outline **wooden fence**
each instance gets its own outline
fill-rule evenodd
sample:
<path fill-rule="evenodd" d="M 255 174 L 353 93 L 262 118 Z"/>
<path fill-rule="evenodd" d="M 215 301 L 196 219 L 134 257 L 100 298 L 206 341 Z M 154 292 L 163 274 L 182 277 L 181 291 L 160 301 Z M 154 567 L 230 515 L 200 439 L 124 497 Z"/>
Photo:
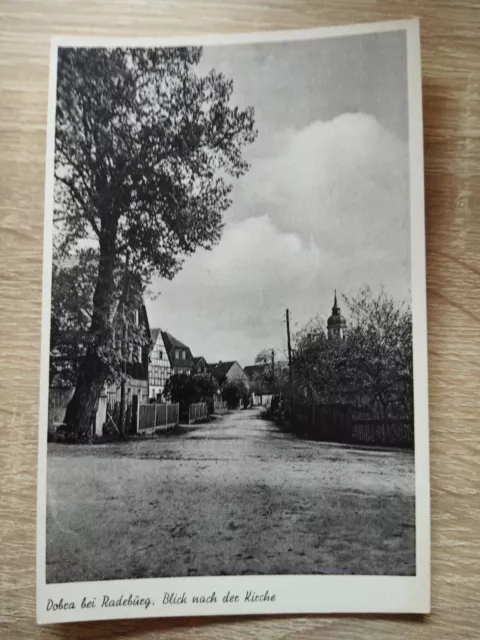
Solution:
<path fill-rule="evenodd" d="M 216 397 L 215 398 L 213 404 L 213 412 L 216 413 L 224 413 L 228 411 L 227 403 L 223 400 Z"/>
<path fill-rule="evenodd" d="M 376 446 L 388 446 L 414 449 L 414 435 L 413 420 L 412 416 L 385 415 L 365 409 L 358 409 L 351 406 L 338 404 L 340 405 L 305 405 L 295 407 L 291 421 L 295 432 L 323 441 Z"/>
<path fill-rule="evenodd" d="M 378 414 L 362 410 L 352 409 L 351 423 L 352 430 L 351 434 L 352 442 L 364 444 L 391 446 L 410 448 L 414 448 L 414 437 L 413 418 L 409 416 L 402 416 L 392 415 L 382 416 Z"/>
<path fill-rule="evenodd" d="M 141 403 L 138 408 L 138 416 L 137 433 L 146 434 L 153 433 L 160 430 L 164 430 L 178 425 L 179 421 L 179 404 L 156 404 L 158 403 L 145 404 Z"/>
<path fill-rule="evenodd" d="M 191 424 L 208 418 L 208 409 L 206 403 L 196 403 L 189 405 L 189 410 L 188 423 Z"/>

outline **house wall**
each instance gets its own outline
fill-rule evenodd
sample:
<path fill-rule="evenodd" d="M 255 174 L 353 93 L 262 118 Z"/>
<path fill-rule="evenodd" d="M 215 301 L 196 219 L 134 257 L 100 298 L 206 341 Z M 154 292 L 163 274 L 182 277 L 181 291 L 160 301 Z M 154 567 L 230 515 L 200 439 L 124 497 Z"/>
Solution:
<path fill-rule="evenodd" d="M 149 372 L 149 387 L 148 398 L 155 399 L 159 393 L 163 396 L 165 384 L 168 379 L 172 374 L 170 363 L 167 352 L 161 332 L 160 331 L 150 355 Z"/>
<path fill-rule="evenodd" d="M 127 404 L 131 403 L 133 395 L 137 395 L 141 391 L 142 402 L 148 398 L 148 389 L 149 391 L 148 380 L 131 379 L 126 381 L 125 389 Z M 108 403 L 121 402 L 121 384 L 114 384 L 107 388 Z"/>
<path fill-rule="evenodd" d="M 202 358 L 199 362 L 195 364 L 193 373 L 207 373 L 208 369 L 206 361 Z"/>
<path fill-rule="evenodd" d="M 150 346 L 148 342 L 143 345 L 143 346 L 131 351 L 129 360 L 126 364 L 126 368 L 127 374 L 131 379 L 148 381 L 149 369 L 149 360 Z M 146 334 L 147 340 L 150 340 L 150 331 L 148 323 L 148 319 L 146 314 L 146 310 L 142 305 L 141 309 L 136 311 L 134 320 L 137 325 L 141 324 Z"/>
<path fill-rule="evenodd" d="M 95 434 L 99 437 L 103 435 L 103 426 L 106 420 L 107 402 L 107 393 L 103 392 L 100 397 L 96 416 L 95 427 Z"/>
<path fill-rule="evenodd" d="M 273 395 L 271 394 L 266 394 L 252 393 L 251 397 L 251 401 L 253 406 L 262 406 L 269 407 L 271 404 L 272 399 Z"/>
<path fill-rule="evenodd" d="M 229 370 L 226 375 L 226 379 L 230 381 L 239 380 L 243 380 L 246 384 L 249 389 L 249 381 L 248 377 L 238 363 L 235 362 Z"/>
<path fill-rule="evenodd" d="M 176 374 L 183 374 L 190 375 L 191 373 L 191 369 L 187 368 L 181 368 L 177 367 L 173 369 L 173 373 Z"/>

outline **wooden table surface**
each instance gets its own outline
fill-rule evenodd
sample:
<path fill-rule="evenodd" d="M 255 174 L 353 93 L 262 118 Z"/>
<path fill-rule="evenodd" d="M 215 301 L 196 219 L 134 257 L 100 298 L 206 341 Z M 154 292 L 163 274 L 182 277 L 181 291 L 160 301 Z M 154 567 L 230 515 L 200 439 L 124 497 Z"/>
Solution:
<path fill-rule="evenodd" d="M 392 638 L 480 638 L 480 473 L 479 468 L 480 328 L 480 5 L 479 0 L 281 0 L 270 2 L 234 0 L 66 0 L 60 1 L 0 0 L 0 420 L 0 638 L 238 638 Z M 423 72 L 427 220 L 427 257 L 431 438 L 432 520 L 432 615 L 428 617 L 323 616 L 157 620 L 35 627 L 35 535 L 36 473 L 45 141 L 49 39 L 55 34 L 159 36 L 181 33 L 225 32 L 297 28 L 411 17 L 421 17 Z"/>

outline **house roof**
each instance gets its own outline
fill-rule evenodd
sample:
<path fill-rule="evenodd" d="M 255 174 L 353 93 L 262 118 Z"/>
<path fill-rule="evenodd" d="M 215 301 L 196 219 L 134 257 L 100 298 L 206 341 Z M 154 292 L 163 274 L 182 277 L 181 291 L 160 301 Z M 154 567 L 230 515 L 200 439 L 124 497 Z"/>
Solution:
<path fill-rule="evenodd" d="M 161 329 L 157 328 L 155 328 L 151 329 L 152 349 L 156 343 L 158 336 L 161 333 Z"/>
<path fill-rule="evenodd" d="M 169 357 L 170 363 L 173 368 L 186 368 L 191 369 L 193 366 L 193 359 L 191 351 L 189 347 L 177 339 L 170 333 L 162 331 L 162 337 Z M 186 351 L 186 358 L 175 358 L 175 350 Z"/>
<path fill-rule="evenodd" d="M 250 365 L 243 367 L 243 369 L 250 381 L 252 381 L 255 374 L 261 371 L 261 365 Z"/>
<path fill-rule="evenodd" d="M 172 348 L 180 348 L 189 349 L 189 347 L 177 339 L 171 334 L 167 332 L 163 331 L 162 330 L 162 335 L 167 349 Z"/>
<path fill-rule="evenodd" d="M 235 361 L 230 361 L 226 362 L 220 362 L 216 364 L 208 364 L 208 370 L 212 372 L 213 376 L 216 378 L 219 383 L 222 383 L 227 375 L 232 366 L 237 362 Z"/>
<path fill-rule="evenodd" d="M 204 357 L 202 356 L 196 356 L 198 357 L 193 357 L 193 361 L 195 365 L 197 365 L 202 361 L 206 362 Z"/>
<path fill-rule="evenodd" d="M 264 376 L 260 375 L 255 379 L 255 374 L 261 374 L 264 369 L 263 365 L 250 365 L 243 368 L 248 378 L 251 385 L 255 388 L 256 392 L 261 393 L 264 395 L 273 394 L 273 390 L 271 387 L 271 382 L 265 381 Z"/>
<path fill-rule="evenodd" d="M 144 303 L 142 303 L 141 307 L 141 311 L 143 315 L 144 320 L 146 327 L 147 332 L 147 336 L 151 339 L 151 330 L 148 318 L 148 315 L 146 307 Z"/>

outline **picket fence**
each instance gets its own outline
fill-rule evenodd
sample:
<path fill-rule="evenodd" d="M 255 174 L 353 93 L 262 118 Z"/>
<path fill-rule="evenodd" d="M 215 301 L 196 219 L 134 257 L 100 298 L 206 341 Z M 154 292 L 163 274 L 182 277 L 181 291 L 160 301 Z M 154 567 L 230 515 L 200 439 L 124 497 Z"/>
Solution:
<path fill-rule="evenodd" d="M 173 404 L 141 403 L 138 408 L 138 414 L 137 433 L 146 434 L 153 433 L 157 431 L 171 428 L 179 424 L 179 404 Z"/>
<path fill-rule="evenodd" d="M 188 420 L 189 424 L 194 424 L 194 423 L 208 418 L 208 408 L 206 403 L 195 403 L 189 405 L 189 409 Z"/>

